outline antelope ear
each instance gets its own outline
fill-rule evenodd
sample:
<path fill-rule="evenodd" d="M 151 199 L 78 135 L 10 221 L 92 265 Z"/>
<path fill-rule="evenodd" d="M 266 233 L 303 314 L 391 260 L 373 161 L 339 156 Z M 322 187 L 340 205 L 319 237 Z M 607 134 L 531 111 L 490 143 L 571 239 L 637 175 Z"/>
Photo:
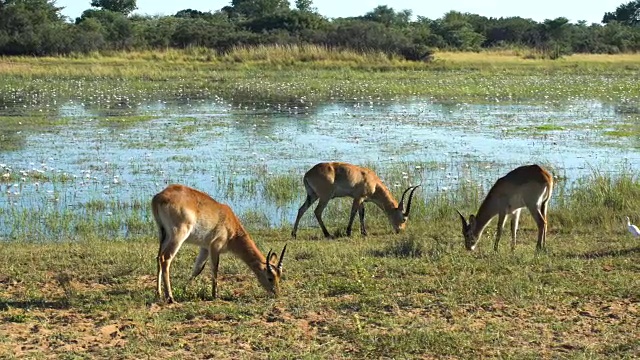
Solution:
<path fill-rule="evenodd" d="M 270 258 L 269 257 L 268 261 L 273 264 L 274 263 L 276 263 L 278 259 L 276 254 L 275 253 L 271 253 Z"/>

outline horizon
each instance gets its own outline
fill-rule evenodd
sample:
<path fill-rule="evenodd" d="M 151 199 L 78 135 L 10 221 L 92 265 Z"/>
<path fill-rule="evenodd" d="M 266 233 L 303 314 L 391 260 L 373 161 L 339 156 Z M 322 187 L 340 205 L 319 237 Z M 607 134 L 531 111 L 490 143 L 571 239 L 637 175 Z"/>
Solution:
<path fill-rule="evenodd" d="M 421 16 L 432 20 L 440 18 L 449 11 L 456 11 L 484 16 L 488 18 L 513 17 L 529 18 L 539 22 L 560 17 L 565 17 L 573 23 L 580 21 L 585 21 L 589 24 L 600 23 L 605 13 L 615 11 L 617 7 L 629 1 L 604 0 L 585 6 L 582 1 L 574 0 L 566 0 L 561 2 L 549 0 L 543 0 L 533 3 L 520 3 L 504 0 L 494 0 L 486 1 L 481 4 L 471 0 L 452 0 L 445 3 L 427 4 L 421 1 L 411 0 L 398 0 L 390 2 L 368 0 L 345 4 L 337 0 L 315 0 L 312 5 L 320 15 L 330 18 L 351 17 L 362 16 L 379 6 L 386 5 L 397 12 L 407 9 L 412 11 L 412 19 Z M 181 10 L 192 9 L 204 12 L 213 12 L 231 4 L 231 1 L 186 0 L 178 2 L 159 2 L 152 0 L 137 0 L 138 9 L 131 14 L 155 16 L 153 15 L 170 16 Z M 60 12 L 72 21 L 81 15 L 83 11 L 92 8 L 89 0 L 56 0 L 54 5 L 65 8 Z M 296 1 L 290 0 L 290 4 L 293 8 Z"/>

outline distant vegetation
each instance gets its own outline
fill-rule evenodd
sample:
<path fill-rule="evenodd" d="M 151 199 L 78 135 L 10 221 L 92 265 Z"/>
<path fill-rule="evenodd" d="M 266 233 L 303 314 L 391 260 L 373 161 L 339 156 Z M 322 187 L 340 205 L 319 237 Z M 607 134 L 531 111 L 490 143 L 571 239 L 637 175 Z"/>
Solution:
<path fill-rule="evenodd" d="M 555 58 L 572 53 L 605 53 L 636 52 L 640 50 L 640 0 L 631 1 L 603 15 L 602 24 L 570 23 L 567 18 L 561 17 L 540 22 L 520 17 L 490 18 L 474 14 L 451 11 L 438 19 L 432 20 L 421 16 L 413 17 L 411 10 L 397 11 L 387 6 L 379 6 L 362 16 L 330 19 L 318 13 L 310 0 L 296 0 L 293 8 L 288 0 L 232 0 L 229 5 L 213 12 L 186 9 L 169 16 L 130 15 L 136 8 L 136 0 L 92 0 L 91 7 L 74 20 L 61 16 L 60 9 L 53 0 L 0 0 L 0 55 L 60 55 L 110 50 L 152 50 L 174 48 L 205 47 L 222 55 L 234 48 L 261 45 L 313 45 L 334 49 L 362 52 L 378 52 L 410 60 L 429 61 L 434 49 L 476 51 L 485 48 L 525 48 L 540 57 Z"/>

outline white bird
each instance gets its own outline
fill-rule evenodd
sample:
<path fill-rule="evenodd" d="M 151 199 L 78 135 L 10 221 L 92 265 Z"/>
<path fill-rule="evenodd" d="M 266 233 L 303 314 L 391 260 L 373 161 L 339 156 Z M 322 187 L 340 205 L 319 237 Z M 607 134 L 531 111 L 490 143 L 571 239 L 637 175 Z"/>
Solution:
<path fill-rule="evenodd" d="M 631 224 L 629 217 L 628 216 L 626 217 L 628 230 L 635 238 L 640 237 L 640 229 L 635 225 Z"/>

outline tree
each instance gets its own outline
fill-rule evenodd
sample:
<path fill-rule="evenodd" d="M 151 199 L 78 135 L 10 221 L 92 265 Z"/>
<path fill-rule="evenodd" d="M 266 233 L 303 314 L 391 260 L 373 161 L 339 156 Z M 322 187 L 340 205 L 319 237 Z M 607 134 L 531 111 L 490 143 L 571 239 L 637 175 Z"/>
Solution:
<path fill-rule="evenodd" d="M 550 39 L 554 41 L 563 42 L 566 40 L 570 26 L 568 18 L 563 17 L 559 17 L 555 19 L 548 19 L 543 22 L 543 27 L 546 33 Z"/>
<path fill-rule="evenodd" d="M 255 18 L 274 14 L 278 12 L 290 10 L 290 4 L 288 0 L 231 0 L 231 7 L 226 7 L 222 10 L 231 10 L 232 13 L 244 15 L 249 18 Z"/>
<path fill-rule="evenodd" d="M 121 49 L 128 48 L 133 39 L 133 28 L 131 20 L 122 13 L 106 10 L 87 9 L 83 12 L 80 18 L 75 19 L 78 26 L 89 19 L 94 19 L 100 23 L 104 38 L 113 48 Z"/>
<path fill-rule="evenodd" d="M 336 27 L 327 35 L 327 45 L 334 47 L 338 47 L 363 51 L 379 51 L 387 53 L 400 53 L 400 50 L 410 45 L 410 41 L 400 30 L 386 26 L 380 23 L 358 19 L 343 19 L 338 22 Z"/>
<path fill-rule="evenodd" d="M 544 44 L 543 46 L 548 55 L 551 59 L 555 59 L 559 58 L 563 55 L 570 53 L 571 49 L 569 35 L 570 35 L 571 25 L 566 17 L 557 17 L 559 18 L 545 20 L 540 26 Z"/>
<path fill-rule="evenodd" d="M 191 9 L 184 9 L 186 10 L 181 10 L 177 12 L 174 16 L 178 18 L 198 18 L 211 19 L 214 15 L 210 12 L 202 12 L 197 10 Z"/>
<path fill-rule="evenodd" d="M 602 32 L 602 37 L 601 42 L 605 44 L 608 53 L 614 53 L 632 51 L 637 51 L 640 44 L 640 32 L 637 27 L 629 27 L 620 22 L 612 22 L 603 27 Z"/>
<path fill-rule="evenodd" d="M 211 24 L 202 18 L 194 18 L 196 19 L 185 18 L 178 22 L 176 29 L 171 38 L 173 45 L 184 48 L 190 46 L 206 46 L 210 47 L 212 42 L 212 37 L 215 33 L 212 28 Z"/>
<path fill-rule="evenodd" d="M 487 38 L 486 45 L 493 46 L 504 44 L 531 45 L 531 46 L 536 44 L 528 44 L 527 34 L 530 34 L 536 30 L 537 23 L 533 20 L 519 17 L 498 18 L 492 22 L 487 31 Z"/>
<path fill-rule="evenodd" d="M 381 23 L 387 26 L 406 26 L 409 22 L 412 14 L 411 10 L 404 10 L 399 12 L 395 12 L 394 9 L 389 7 L 385 5 L 381 5 L 376 7 L 373 11 L 369 12 L 362 17 L 365 20 L 373 21 Z"/>
<path fill-rule="evenodd" d="M 68 33 L 70 29 L 64 22 L 63 17 L 60 13 L 61 8 L 56 7 L 54 1 L 42 0 L 0 0 L 0 54 L 9 55 L 40 55 L 67 52 Z"/>
<path fill-rule="evenodd" d="M 313 1 L 311 0 L 295 0 L 295 3 L 296 9 L 302 12 L 316 12 L 316 10 L 313 6 Z"/>
<path fill-rule="evenodd" d="M 433 29 L 434 32 L 442 36 L 448 47 L 464 50 L 476 50 L 484 43 L 485 39 L 484 35 L 475 32 L 472 25 L 468 20 L 468 14 L 464 14 L 456 11 L 451 11 L 447 13 L 440 19 L 432 23 Z"/>
<path fill-rule="evenodd" d="M 174 16 L 161 16 L 157 17 L 146 18 L 146 21 L 140 22 L 137 27 L 137 39 L 136 43 L 144 47 L 157 48 L 166 48 L 172 45 L 172 36 L 176 29 L 178 24 L 181 20 Z"/>
<path fill-rule="evenodd" d="M 640 0 L 635 0 L 625 4 L 618 6 L 615 12 L 607 12 L 603 17 L 602 23 L 608 24 L 613 21 L 617 21 L 623 23 L 627 25 L 636 25 L 640 24 Z"/>
<path fill-rule="evenodd" d="M 75 31 L 73 41 L 75 48 L 74 50 L 85 53 L 93 51 L 99 50 L 104 46 L 105 42 L 103 33 L 104 33 L 102 26 L 96 19 L 88 19 L 75 26 Z"/>
<path fill-rule="evenodd" d="M 127 15 L 137 8 L 136 4 L 136 0 L 92 0 L 91 5 L 92 7 L 96 7 L 115 12 Z"/>

